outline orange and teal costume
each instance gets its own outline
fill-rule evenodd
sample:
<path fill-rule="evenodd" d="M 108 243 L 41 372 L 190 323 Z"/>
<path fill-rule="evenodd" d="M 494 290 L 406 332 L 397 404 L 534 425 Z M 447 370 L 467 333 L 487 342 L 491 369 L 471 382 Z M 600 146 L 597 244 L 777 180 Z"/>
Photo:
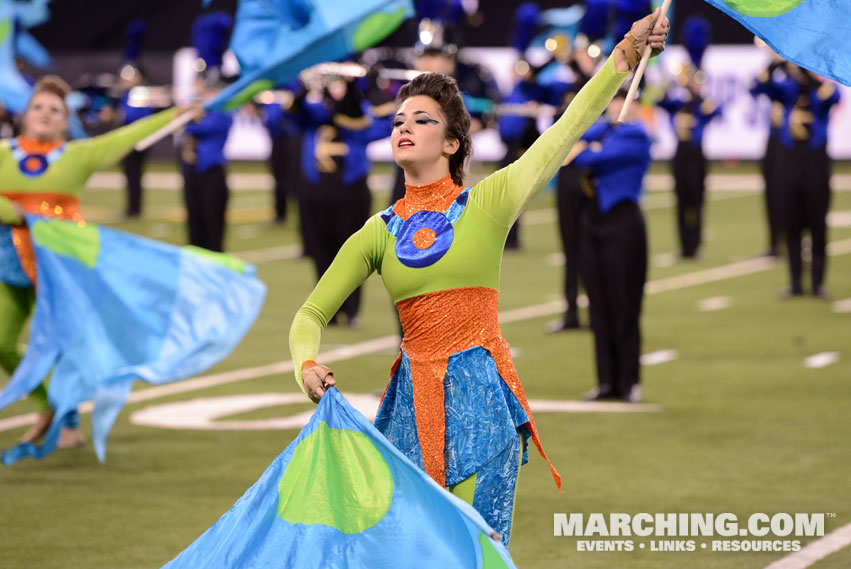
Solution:
<path fill-rule="evenodd" d="M 607 106 L 626 74 L 617 72 L 611 59 L 583 89 L 560 119 L 537 140 L 521 158 L 468 189 L 455 185 L 449 176 L 426 186 L 406 186 L 406 196 L 387 210 L 370 218 L 345 244 L 295 318 L 290 333 L 290 345 L 299 384 L 302 370 L 316 359 L 322 330 L 346 297 L 374 271 L 379 272 L 398 309 L 404 333 L 401 350 L 376 419 L 376 427 L 436 481 L 466 498 L 508 542 L 517 472 L 522 461 L 523 434 L 528 434 L 546 460 L 530 409 L 497 320 L 499 278 L 504 241 L 513 222 L 555 174 L 573 145 Z M 550 463 L 553 476 L 560 488 L 560 477 Z"/>
<path fill-rule="evenodd" d="M 15 201 L 26 211 L 35 214 L 83 222 L 79 212 L 79 200 L 88 179 L 95 171 L 114 164 L 132 149 L 137 142 L 169 122 L 175 114 L 171 109 L 100 136 L 79 141 L 43 143 L 23 137 L 0 141 L 0 366 L 11 376 L 24 354 L 18 341 L 24 325 L 34 306 L 36 277 L 34 255 L 27 228 L 12 206 Z M 48 411 L 50 407 L 47 401 L 46 391 L 43 386 L 31 396 L 41 411 Z"/>

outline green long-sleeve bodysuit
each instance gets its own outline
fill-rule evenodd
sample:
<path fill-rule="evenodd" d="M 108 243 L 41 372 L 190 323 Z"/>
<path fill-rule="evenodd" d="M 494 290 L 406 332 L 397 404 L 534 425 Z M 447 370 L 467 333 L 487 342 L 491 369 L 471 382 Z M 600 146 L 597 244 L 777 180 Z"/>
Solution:
<path fill-rule="evenodd" d="M 518 216 L 555 174 L 573 145 L 605 109 L 626 75 L 615 70 L 612 57 L 574 98 L 565 113 L 515 162 L 487 177 L 470 190 L 468 204 L 454 227 L 455 236 L 450 249 L 438 262 L 423 268 L 411 268 L 402 264 L 394 253 L 395 238 L 379 215 L 372 216 L 362 228 L 348 239 L 303 306 L 298 310 L 290 331 L 290 347 L 298 383 L 304 389 L 301 379 L 302 362 L 316 359 L 322 331 L 348 295 L 374 271 L 379 272 L 387 289 L 395 302 L 432 292 L 461 287 L 485 287 L 498 290 L 503 246 L 508 231 Z"/>

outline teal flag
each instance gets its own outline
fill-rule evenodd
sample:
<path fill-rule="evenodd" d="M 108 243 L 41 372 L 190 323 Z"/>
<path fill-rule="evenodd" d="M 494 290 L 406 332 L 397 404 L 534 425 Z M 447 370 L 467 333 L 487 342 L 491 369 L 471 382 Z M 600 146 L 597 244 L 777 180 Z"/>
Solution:
<path fill-rule="evenodd" d="M 49 375 L 48 399 L 56 415 L 42 445 L 21 444 L 3 453 L 3 462 L 8 465 L 26 456 L 41 458 L 55 449 L 64 420 L 84 401 L 93 400 L 92 437 L 97 456 L 104 461 L 107 436 L 130 391 L 136 378 L 155 385 L 190 377 L 208 369 L 228 355 L 254 323 L 265 297 L 265 285 L 255 277 L 255 268 L 225 254 L 190 247 L 182 248 L 145 239 L 131 234 L 91 224 L 81 225 L 68 221 L 28 216 L 27 220 L 35 253 L 38 279 L 35 309 L 26 354 L 0 396 L 0 410 L 30 393 Z M 3 262 L 0 278 L 13 283 L 14 264 Z"/>
<path fill-rule="evenodd" d="M 24 111 L 32 91 L 32 87 L 19 72 L 15 60 L 16 54 L 16 38 L 18 30 L 16 30 L 16 20 L 19 16 L 18 12 L 20 8 L 18 4 L 9 0 L 0 0 L 0 103 L 10 111 L 16 113 Z"/>
<path fill-rule="evenodd" d="M 296 78 L 301 71 L 318 63 L 339 60 L 372 46 L 390 34 L 407 18 L 415 14 L 411 0 L 276 0 L 239 0 L 230 45 L 240 64 L 240 79 L 205 104 L 206 110 L 224 110 L 240 105 L 261 91 L 275 87 Z"/>
<path fill-rule="evenodd" d="M 462 569 L 515 569 L 507 550 L 475 509 L 444 489 L 394 447 L 365 417 L 352 408 L 336 388 L 330 388 L 323 397 L 309 423 L 225 515 L 163 569 L 195 569 L 208 566 L 220 569 L 383 569 L 413 568 Z"/>
<path fill-rule="evenodd" d="M 851 1 L 847 0 L 704 0 L 738 21 L 763 40 L 782 57 L 805 68 L 851 87 Z"/>

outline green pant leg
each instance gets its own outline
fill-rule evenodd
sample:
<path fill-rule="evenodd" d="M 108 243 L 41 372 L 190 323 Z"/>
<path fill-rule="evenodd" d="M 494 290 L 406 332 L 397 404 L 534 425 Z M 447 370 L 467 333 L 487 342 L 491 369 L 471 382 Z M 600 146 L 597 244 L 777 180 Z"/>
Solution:
<path fill-rule="evenodd" d="M 32 288 L 13 287 L 0 282 L 0 366 L 11 376 L 23 356 L 23 347 L 18 343 L 25 323 L 33 307 L 34 295 Z"/>
<path fill-rule="evenodd" d="M 454 485 L 448 487 L 449 492 L 468 503 L 472 506 L 475 494 L 477 477 L 478 473 L 473 473 L 471 476 Z M 517 486 L 515 483 L 515 499 L 512 503 L 516 505 L 516 498 Z M 512 507 L 512 519 L 514 512 L 514 505 Z M 519 481 L 519 468 L 517 474 L 517 478 Z"/>
<path fill-rule="evenodd" d="M 447 489 L 453 494 L 467 503 L 472 506 L 476 487 L 477 473 L 473 473 L 471 476 L 454 485 L 448 487 Z"/>
<path fill-rule="evenodd" d="M 15 287 L 0 283 L 0 366 L 10 377 L 23 357 L 24 351 L 20 339 L 24 326 L 33 309 L 35 301 L 34 288 Z M 31 393 L 30 398 L 35 404 L 39 411 L 49 411 L 50 407 L 48 402 L 46 388 L 44 383 Z"/>

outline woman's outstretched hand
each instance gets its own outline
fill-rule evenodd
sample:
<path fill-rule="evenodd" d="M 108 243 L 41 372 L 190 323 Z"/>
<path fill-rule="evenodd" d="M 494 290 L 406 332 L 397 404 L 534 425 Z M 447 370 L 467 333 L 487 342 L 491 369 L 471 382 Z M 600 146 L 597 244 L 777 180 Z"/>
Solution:
<path fill-rule="evenodd" d="M 330 386 L 336 386 L 336 382 L 333 376 L 333 372 L 325 366 L 319 365 L 315 365 L 307 368 L 302 371 L 302 377 L 305 389 L 309 397 L 314 403 L 318 403 L 325 392 Z"/>
<path fill-rule="evenodd" d="M 622 41 L 617 44 L 615 52 L 615 61 L 618 71 L 625 71 L 634 69 L 640 60 L 646 46 L 650 45 L 652 49 L 651 56 L 656 56 L 664 50 L 670 26 L 668 18 L 666 17 L 657 22 L 661 14 L 661 7 L 653 13 L 633 23 L 631 28 Z"/>

